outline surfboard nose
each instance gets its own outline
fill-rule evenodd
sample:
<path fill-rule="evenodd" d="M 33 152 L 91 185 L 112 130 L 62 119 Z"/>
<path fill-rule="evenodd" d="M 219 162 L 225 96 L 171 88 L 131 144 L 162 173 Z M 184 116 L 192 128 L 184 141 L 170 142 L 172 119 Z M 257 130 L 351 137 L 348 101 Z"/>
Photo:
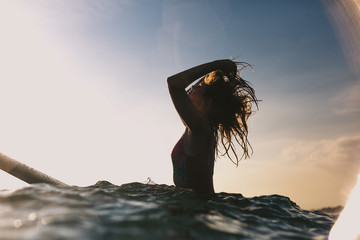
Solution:
<path fill-rule="evenodd" d="M 31 184 L 38 183 L 47 183 L 52 185 L 67 186 L 69 186 L 68 185 L 50 176 L 26 165 L 20 162 L 1 153 L 0 154 L 0 169 L 27 183 Z"/>

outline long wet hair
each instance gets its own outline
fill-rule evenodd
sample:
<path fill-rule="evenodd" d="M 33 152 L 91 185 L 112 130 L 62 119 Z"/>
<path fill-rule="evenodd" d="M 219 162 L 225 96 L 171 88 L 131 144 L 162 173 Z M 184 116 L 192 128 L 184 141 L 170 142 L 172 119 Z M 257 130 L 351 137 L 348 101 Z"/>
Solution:
<path fill-rule="evenodd" d="M 208 116 L 213 129 L 213 136 L 215 144 L 215 151 L 218 156 L 219 152 L 222 156 L 227 155 L 232 162 L 237 166 L 241 159 L 249 158 L 249 149 L 252 153 L 252 148 L 250 143 L 247 138 L 248 134 L 248 129 L 247 120 L 249 116 L 253 114 L 252 107 L 254 103 L 258 110 L 258 100 L 253 89 L 248 81 L 244 80 L 240 75 L 240 71 L 246 67 L 252 67 L 248 63 L 242 62 L 235 62 L 239 69 L 235 72 L 225 74 L 220 70 L 215 71 L 208 74 L 203 78 L 206 88 L 205 93 L 205 97 L 211 99 L 211 107 Z M 242 154 L 240 157 L 236 152 L 236 143 L 242 147 Z M 220 142 L 226 152 L 221 153 L 219 149 L 219 144 Z M 236 158 L 234 159 L 230 156 L 232 155 Z"/>

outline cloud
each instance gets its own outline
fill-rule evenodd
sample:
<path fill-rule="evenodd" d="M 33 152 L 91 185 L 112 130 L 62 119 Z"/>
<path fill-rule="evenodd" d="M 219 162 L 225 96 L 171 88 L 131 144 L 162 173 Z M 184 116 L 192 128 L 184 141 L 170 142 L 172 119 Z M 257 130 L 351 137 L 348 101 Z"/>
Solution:
<path fill-rule="evenodd" d="M 303 165 L 304 167 L 308 167 L 326 170 L 333 172 L 343 170 L 354 170 L 358 171 L 360 166 L 360 134 L 358 135 L 340 137 L 336 139 L 328 139 L 316 141 L 296 141 L 285 148 L 282 152 L 282 157 L 288 163 Z"/>
<path fill-rule="evenodd" d="M 354 113 L 360 113 L 360 81 L 359 81 L 354 84 L 349 86 L 342 91 L 336 96 L 332 99 L 333 105 L 334 105 L 332 109 L 335 114 L 342 115 Z"/>

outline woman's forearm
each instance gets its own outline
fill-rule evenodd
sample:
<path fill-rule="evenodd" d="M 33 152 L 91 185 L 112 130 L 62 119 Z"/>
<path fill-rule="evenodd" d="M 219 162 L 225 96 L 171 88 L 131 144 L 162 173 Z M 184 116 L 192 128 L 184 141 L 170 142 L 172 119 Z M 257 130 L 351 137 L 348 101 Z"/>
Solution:
<path fill-rule="evenodd" d="M 199 78 L 213 71 L 218 70 L 227 70 L 233 66 L 235 66 L 235 72 L 236 70 L 236 65 L 231 60 L 225 59 L 227 60 L 218 60 L 199 65 L 169 77 L 167 79 L 169 86 L 179 88 L 185 89 L 186 87 Z"/>

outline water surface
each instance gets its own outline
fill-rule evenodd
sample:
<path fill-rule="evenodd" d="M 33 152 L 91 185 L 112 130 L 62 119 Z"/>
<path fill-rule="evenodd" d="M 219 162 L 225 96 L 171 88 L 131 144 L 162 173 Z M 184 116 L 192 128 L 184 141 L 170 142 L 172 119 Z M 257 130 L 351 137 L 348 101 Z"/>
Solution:
<path fill-rule="evenodd" d="M 188 190 L 174 188 L 173 186 L 151 184 L 133 183 L 117 186 L 105 181 L 101 181 L 90 187 L 58 187 L 45 184 L 38 184 L 15 191 L 0 191 L 0 240 L 15 240 L 29 239 L 33 240 L 74 239 L 86 240 L 97 239 L 101 240 L 122 239 L 257 239 L 326 239 L 333 224 L 338 215 L 319 211 L 311 211 L 303 210 L 287 197 L 276 195 L 272 195 L 247 198 L 239 194 L 220 193 L 213 195 L 198 194 Z"/>

